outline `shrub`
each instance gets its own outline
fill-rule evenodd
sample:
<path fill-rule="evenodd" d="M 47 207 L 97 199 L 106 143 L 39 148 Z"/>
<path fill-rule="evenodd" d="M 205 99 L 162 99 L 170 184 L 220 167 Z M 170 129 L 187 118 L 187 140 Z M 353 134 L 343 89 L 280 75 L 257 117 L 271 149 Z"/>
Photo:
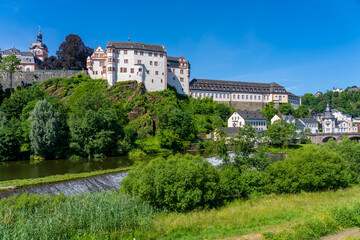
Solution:
<path fill-rule="evenodd" d="M 127 192 L 140 198 L 159 208 L 165 208 L 176 211 L 186 211 L 198 208 L 205 208 L 212 207 L 218 204 L 218 198 L 220 194 L 218 190 L 220 178 L 218 170 L 212 165 L 204 159 L 200 157 L 196 157 L 188 154 L 183 156 L 178 154 L 167 159 L 161 158 L 156 159 L 147 164 L 143 162 L 138 163 L 129 173 L 122 183 L 122 189 Z"/>
<path fill-rule="evenodd" d="M 330 151 L 325 151 L 320 147 L 308 147 L 297 150 L 292 153 L 283 161 L 276 162 L 270 165 L 267 169 L 264 178 L 265 188 L 267 192 L 284 193 L 294 193 L 302 191 L 319 191 L 329 189 L 334 190 L 340 188 L 347 187 L 350 182 L 350 176 L 347 162 L 337 153 Z"/>

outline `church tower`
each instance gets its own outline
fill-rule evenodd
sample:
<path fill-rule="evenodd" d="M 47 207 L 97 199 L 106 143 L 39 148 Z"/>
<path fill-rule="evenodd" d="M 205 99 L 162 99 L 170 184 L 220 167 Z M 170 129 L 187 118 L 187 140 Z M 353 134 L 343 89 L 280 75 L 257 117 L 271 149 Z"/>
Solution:
<path fill-rule="evenodd" d="M 328 103 L 327 105 L 324 116 L 323 115 L 322 121 L 322 125 L 323 133 L 334 133 L 335 131 L 335 126 L 336 120 L 332 114 Z"/>
<path fill-rule="evenodd" d="M 44 61 L 47 57 L 48 59 L 48 52 L 49 54 L 47 47 L 42 41 L 42 35 L 40 29 L 40 25 L 39 27 L 39 31 L 37 35 L 37 41 L 31 44 L 30 49 L 30 51 L 31 53 L 42 61 Z"/>

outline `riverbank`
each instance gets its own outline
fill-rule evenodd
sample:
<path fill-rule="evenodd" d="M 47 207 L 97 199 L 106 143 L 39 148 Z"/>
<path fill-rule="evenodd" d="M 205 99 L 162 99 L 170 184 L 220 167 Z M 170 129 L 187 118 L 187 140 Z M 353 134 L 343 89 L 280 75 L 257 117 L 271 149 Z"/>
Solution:
<path fill-rule="evenodd" d="M 253 195 L 247 200 L 236 200 L 218 209 L 203 211 L 196 211 L 185 213 L 172 213 L 154 209 L 146 204 L 115 191 L 81 195 L 68 197 L 63 195 L 57 196 L 22 196 L 18 199 L 14 198 L 0 199 L 0 224 L 0 231 L 11 240 L 11 236 L 19 236 L 26 231 L 26 235 L 21 236 L 44 237 L 49 236 L 82 239 L 174 239 L 222 239 L 256 233 L 265 236 L 269 239 L 304 239 L 301 230 L 307 234 L 308 239 L 316 239 L 339 231 L 348 224 L 353 227 L 358 227 L 360 221 L 355 218 L 360 208 L 360 186 L 355 186 L 347 189 L 314 193 L 287 194 L 281 195 Z M 274 237 L 272 233 L 281 234 L 286 238 Z M 34 227 L 33 222 L 41 223 L 41 227 Z M 129 214 L 136 214 L 129 219 Z M 38 211 L 31 211 L 34 207 Z"/>
<path fill-rule="evenodd" d="M 37 185 L 52 183 L 62 182 L 66 181 L 86 178 L 101 175 L 112 173 L 119 172 L 127 171 L 131 169 L 131 167 L 126 167 L 122 168 L 119 168 L 103 170 L 89 172 L 77 173 L 72 173 L 60 175 L 56 175 L 39 178 L 23 179 L 18 179 L 3 181 L 0 182 L 0 187 L 16 186 L 18 188 L 24 188 Z"/>

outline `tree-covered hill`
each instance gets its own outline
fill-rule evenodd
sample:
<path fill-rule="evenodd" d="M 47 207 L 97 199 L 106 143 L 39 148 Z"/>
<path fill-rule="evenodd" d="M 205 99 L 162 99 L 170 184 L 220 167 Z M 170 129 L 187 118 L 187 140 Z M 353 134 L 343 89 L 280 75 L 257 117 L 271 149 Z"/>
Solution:
<path fill-rule="evenodd" d="M 133 81 L 117 83 L 110 87 L 107 86 L 107 82 L 101 79 L 91 79 L 83 75 L 77 75 L 71 78 L 54 78 L 23 88 L 18 88 L 11 96 L 1 90 L 0 121 L 0 161 L 17 159 L 22 158 L 29 159 L 30 155 L 45 158 L 67 158 L 76 156 L 87 157 L 96 157 L 127 154 L 132 151 L 149 153 L 179 151 L 186 149 L 190 142 L 212 131 L 217 127 L 226 126 L 226 121 L 232 110 L 229 106 L 215 102 L 211 99 L 194 99 L 190 97 L 177 94 L 175 89 L 170 87 L 166 91 L 150 92 L 146 91 L 143 84 Z M 48 142 L 41 149 L 37 148 L 42 141 Z M 35 111 L 45 111 L 47 114 L 41 114 Z M 41 118 L 35 116 L 51 116 Z"/>
<path fill-rule="evenodd" d="M 307 106 L 311 109 L 318 113 L 324 112 L 326 108 L 326 104 L 329 103 L 331 108 L 333 108 L 355 117 L 360 117 L 360 90 L 354 91 L 349 91 L 349 87 L 346 90 L 340 93 L 338 92 L 327 91 L 327 92 L 321 95 L 317 96 L 317 97 L 310 93 L 305 94 L 302 98 L 302 104 Z"/>

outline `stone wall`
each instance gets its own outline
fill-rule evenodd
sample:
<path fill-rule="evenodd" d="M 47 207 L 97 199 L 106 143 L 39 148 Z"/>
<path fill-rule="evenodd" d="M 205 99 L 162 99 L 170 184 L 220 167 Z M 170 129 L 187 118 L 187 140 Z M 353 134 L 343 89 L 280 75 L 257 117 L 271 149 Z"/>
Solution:
<path fill-rule="evenodd" d="M 35 82 L 39 82 L 49 78 L 64 77 L 71 77 L 76 74 L 82 72 L 87 75 L 87 71 L 83 71 L 53 70 L 38 70 L 40 71 L 29 72 L 19 71 L 14 73 L 13 76 L 12 86 L 15 88 L 18 86 L 24 87 L 27 84 L 31 84 Z M 10 75 L 8 73 L 0 72 L 0 83 L 3 87 L 3 89 L 9 88 Z"/>

